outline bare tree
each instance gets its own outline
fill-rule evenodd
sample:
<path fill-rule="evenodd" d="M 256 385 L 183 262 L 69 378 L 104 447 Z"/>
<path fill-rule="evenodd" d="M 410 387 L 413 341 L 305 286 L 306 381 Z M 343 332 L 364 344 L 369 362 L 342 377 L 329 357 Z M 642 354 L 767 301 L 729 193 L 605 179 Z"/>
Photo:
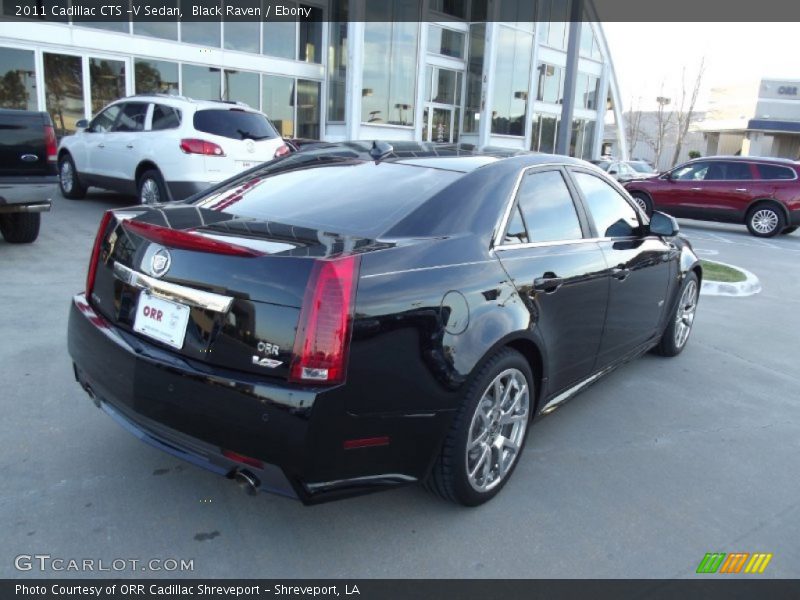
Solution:
<path fill-rule="evenodd" d="M 641 96 L 638 100 L 635 105 L 632 98 L 628 114 L 627 133 L 627 144 L 629 153 L 632 153 L 636 143 L 640 140 L 642 135 L 641 128 L 642 115 L 641 106 Z"/>
<path fill-rule="evenodd" d="M 675 149 L 671 163 L 673 167 L 677 164 L 684 141 L 692 121 L 694 110 L 705 69 L 705 57 L 701 58 L 691 95 L 687 101 L 687 92 L 686 67 L 684 66 L 682 72 L 680 102 L 675 114 L 677 135 Z"/>
<path fill-rule="evenodd" d="M 654 155 L 653 163 L 656 169 L 660 169 L 660 159 L 667 140 L 668 135 L 673 126 L 673 121 L 674 113 L 671 111 L 665 111 L 665 107 L 671 104 L 671 98 L 664 96 L 662 82 L 660 95 L 656 99 L 658 106 L 656 113 L 656 126 L 655 131 L 651 134 L 642 132 L 644 141 L 652 148 Z"/>

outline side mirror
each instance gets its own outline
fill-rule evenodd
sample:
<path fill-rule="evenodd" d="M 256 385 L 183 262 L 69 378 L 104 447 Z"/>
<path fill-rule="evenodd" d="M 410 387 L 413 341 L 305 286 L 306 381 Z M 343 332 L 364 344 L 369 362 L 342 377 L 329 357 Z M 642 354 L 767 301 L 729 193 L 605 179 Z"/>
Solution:
<path fill-rule="evenodd" d="M 616 170 L 611 170 L 607 172 L 610 174 L 608 175 L 617 175 L 618 173 L 618 171 Z"/>
<path fill-rule="evenodd" d="M 658 211 L 654 211 L 650 219 L 649 228 L 649 233 L 656 235 L 668 237 L 673 237 L 679 233 L 679 225 L 674 217 Z"/>
<path fill-rule="evenodd" d="M 81 119 L 76 122 L 75 127 L 78 129 L 86 129 L 89 127 L 89 123 L 87 119 Z"/>

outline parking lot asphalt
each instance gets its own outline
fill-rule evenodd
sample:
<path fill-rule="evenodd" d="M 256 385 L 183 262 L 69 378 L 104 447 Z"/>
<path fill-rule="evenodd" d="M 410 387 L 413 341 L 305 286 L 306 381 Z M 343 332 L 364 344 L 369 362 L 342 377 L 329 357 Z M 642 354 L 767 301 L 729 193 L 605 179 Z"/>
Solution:
<path fill-rule="evenodd" d="M 280 496 L 246 496 L 235 484 L 142 444 L 97 409 L 74 381 L 66 344 L 67 311 L 72 293 L 82 289 L 91 245 L 102 210 L 129 204 L 130 200 L 110 194 L 92 194 L 83 202 L 56 198 L 36 244 L 15 246 L 0 241 L 0 392 L 1 408 L 0 577 L 91 576 L 314 578 L 340 577 L 635 578 L 692 577 L 705 552 L 769 552 L 775 555 L 762 577 L 800 577 L 800 360 L 797 355 L 800 330 L 800 233 L 762 241 L 748 235 L 744 227 L 681 221 L 682 229 L 703 257 L 739 265 L 759 276 L 764 291 L 748 298 L 702 297 L 694 330 L 685 352 L 673 360 L 647 355 L 613 373 L 531 428 L 526 449 L 512 480 L 496 499 L 474 510 L 449 505 L 416 486 L 308 508 Z M 179 574 L 126 569 L 116 572 L 17 571 L 13 561 L 21 554 L 44 554 L 68 560 L 193 559 L 194 571 Z"/>

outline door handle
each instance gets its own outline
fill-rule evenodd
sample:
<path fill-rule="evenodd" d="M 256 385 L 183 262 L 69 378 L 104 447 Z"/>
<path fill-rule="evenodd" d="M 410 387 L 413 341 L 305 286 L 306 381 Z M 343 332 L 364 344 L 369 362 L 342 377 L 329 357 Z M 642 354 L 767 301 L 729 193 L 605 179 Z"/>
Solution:
<path fill-rule="evenodd" d="M 99 148 L 103 148 L 106 146 L 102 143 L 99 143 L 97 147 Z"/>
<path fill-rule="evenodd" d="M 564 282 L 563 278 L 558 277 L 554 274 L 548 272 L 542 277 L 534 279 L 533 288 L 535 292 L 553 293 L 560 287 L 562 286 Z"/>
<path fill-rule="evenodd" d="M 612 277 L 620 281 L 627 279 L 631 272 L 629 268 L 618 268 L 620 267 L 612 269 Z"/>
<path fill-rule="evenodd" d="M 128 144 L 127 143 L 126 148 L 131 149 L 135 148 L 133 144 Z"/>
<path fill-rule="evenodd" d="M 745 192 L 748 190 L 745 188 L 736 188 L 735 191 L 740 192 Z"/>
<path fill-rule="evenodd" d="M 689 188 L 693 191 L 700 191 L 703 189 L 700 187 L 691 187 L 693 188 Z"/>

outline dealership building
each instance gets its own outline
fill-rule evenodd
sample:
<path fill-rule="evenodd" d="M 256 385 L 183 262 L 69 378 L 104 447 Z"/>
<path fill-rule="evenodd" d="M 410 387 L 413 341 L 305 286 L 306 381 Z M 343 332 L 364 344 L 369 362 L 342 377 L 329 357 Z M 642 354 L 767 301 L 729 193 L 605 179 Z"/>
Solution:
<path fill-rule="evenodd" d="M 310 16 L 307 20 L 280 22 L 266 20 L 213 22 L 161 21 L 72 22 L 69 17 L 11 20 L 17 3 L 0 0 L 0 107 L 50 111 L 60 136 L 73 131 L 78 120 L 90 117 L 113 99 L 137 93 L 181 94 L 190 98 L 240 101 L 265 111 L 284 136 L 331 140 L 374 139 L 468 143 L 552 152 L 559 148 L 576 157 L 595 158 L 605 151 L 626 156 L 618 89 L 603 30 L 589 0 L 542 0 L 536 3 L 512 0 L 329 0 L 280 3 Z M 614 122 L 612 138 L 605 135 L 605 122 Z M 231 4 L 261 6 L 258 0 L 243 0 Z M 583 22 L 568 22 L 577 14 L 582 14 Z"/>

